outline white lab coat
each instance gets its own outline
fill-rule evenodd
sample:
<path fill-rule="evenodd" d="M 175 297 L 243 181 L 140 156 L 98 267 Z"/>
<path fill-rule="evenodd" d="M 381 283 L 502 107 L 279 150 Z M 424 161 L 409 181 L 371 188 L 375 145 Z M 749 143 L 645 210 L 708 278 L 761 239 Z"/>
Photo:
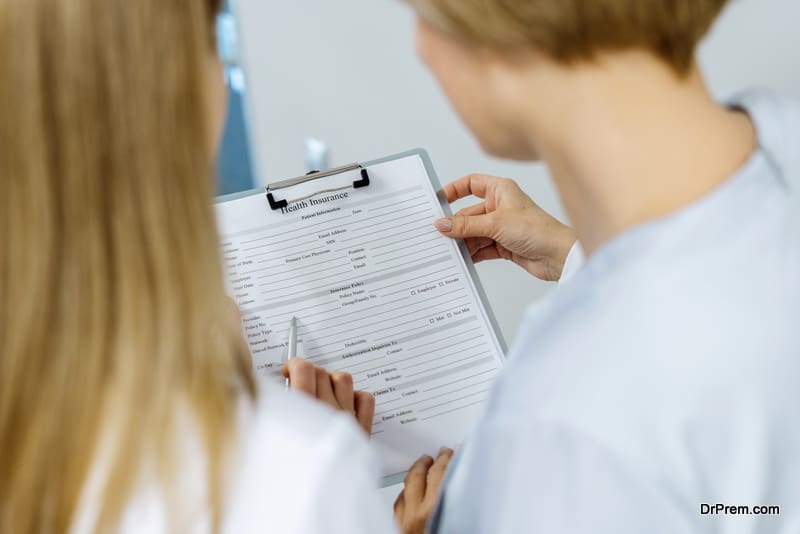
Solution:
<path fill-rule="evenodd" d="M 230 484 L 225 496 L 222 534 L 272 533 L 289 534 L 379 534 L 395 532 L 395 527 L 378 493 L 379 470 L 377 460 L 369 446 L 368 441 L 351 416 L 331 409 L 299 393 L 286 392 L 280 386 L 266 384 L 256 405 L 252 407 L 243 402 L 240 413 L 241 427 L 229 474 Z M 180 435 L 181 460 L 178 491 L 168 495 L 143 473 L 144 483 L 131 500 L 118 531 L 123 534 L 182 532 L 202 534 L 209 533 L 208 509 L 204 500 L 207 488 L 203 474 L 203 454 L 196 431 L 189 420 L 184 420 Z M 107 465 L 100 454 L 85 492 L 81 508 L 72 530 L 74 534 L 92 533 L 103 496 L 99 484 Z"/>

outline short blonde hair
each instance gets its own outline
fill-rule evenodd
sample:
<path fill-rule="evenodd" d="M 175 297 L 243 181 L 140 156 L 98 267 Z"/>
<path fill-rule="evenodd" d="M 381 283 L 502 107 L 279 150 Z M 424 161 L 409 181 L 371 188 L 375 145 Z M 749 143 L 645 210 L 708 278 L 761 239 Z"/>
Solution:
<path fill-rule="evenodd" d="M 529 48 L 542 51 L 560 62 L 567 63 L 594 58 L 598 52 L 641 48 L 651 52 L 671 66 L 679 75 L 686 75 L 693 64 L 696 48 L 729 0 L 436 0 L 408 0 L 422 18 L 437 27 L 468 42 L 505 51 Z"/>

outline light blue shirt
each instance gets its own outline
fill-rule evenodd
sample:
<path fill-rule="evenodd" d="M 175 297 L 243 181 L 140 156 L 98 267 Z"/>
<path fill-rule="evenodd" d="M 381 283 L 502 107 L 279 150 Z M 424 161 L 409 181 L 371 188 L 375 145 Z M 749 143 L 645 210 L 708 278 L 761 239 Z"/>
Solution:
<path fill-rule="evenodd" d="M 431 530 L 437 534 L 602 533 L 799 533 L 800 521 L 800 105 L 765 94 L 748 94 L 735 102 L 754 118 L 760 146 L 741 170 L 713 193 L 669 216 L 634 228 L 606 244 L 549 298 L 531 308 L 481 421 L 453 461 Z M 703 514 L 702 504 L 730 506 L 780 506 L 780 515 Z"/>

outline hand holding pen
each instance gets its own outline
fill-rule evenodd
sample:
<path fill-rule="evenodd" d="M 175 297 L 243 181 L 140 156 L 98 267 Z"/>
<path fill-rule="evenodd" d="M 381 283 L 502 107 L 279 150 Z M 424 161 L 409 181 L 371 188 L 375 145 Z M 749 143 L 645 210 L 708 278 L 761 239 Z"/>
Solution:
<path fill-rule="evenodd" d="M 302 392 L 313 397 L 337 410 L 348 412 L 355 417 L 358 424 L 369 435 L 371 431 L 375 408 L 375 398 L 370 394 L 363 391 L 355 391 L 352 375 L 344 372 L 336 372 L 330 373 L 321 367 L 316 366 L 310 362 L 296 357 L 297 332 L 296 319 L 292 318 L 289 331 L 289 349 L 287 361 L 281 371 L 293 390 Z"/>

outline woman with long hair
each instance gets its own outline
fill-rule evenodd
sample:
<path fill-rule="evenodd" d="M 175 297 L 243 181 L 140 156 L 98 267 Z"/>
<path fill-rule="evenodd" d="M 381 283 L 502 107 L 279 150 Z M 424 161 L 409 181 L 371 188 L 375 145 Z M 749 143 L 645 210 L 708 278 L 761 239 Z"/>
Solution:
<path fill-rule="evenodd" d="M 213 31 L 220 0 L 0 0 L 0 236 L 3 251 L 0 263 L 0 531 L 5 533 L 126 532 L 380 532 L 392 529 L 374 504 L 374 474 L 366 440 L 350 415 L 336 413 L 300 395 L 260 386 L 253 376 L 238 317 L 226 299 L 212 202 L 213 164 L 224 108 L 224 84 Z M 368 431 L 374 404 L 368 396 L 354 392 L 349 375 L 330 375 L 300 360 L 289 369 L 299 387 L 358 417 Z"/>

